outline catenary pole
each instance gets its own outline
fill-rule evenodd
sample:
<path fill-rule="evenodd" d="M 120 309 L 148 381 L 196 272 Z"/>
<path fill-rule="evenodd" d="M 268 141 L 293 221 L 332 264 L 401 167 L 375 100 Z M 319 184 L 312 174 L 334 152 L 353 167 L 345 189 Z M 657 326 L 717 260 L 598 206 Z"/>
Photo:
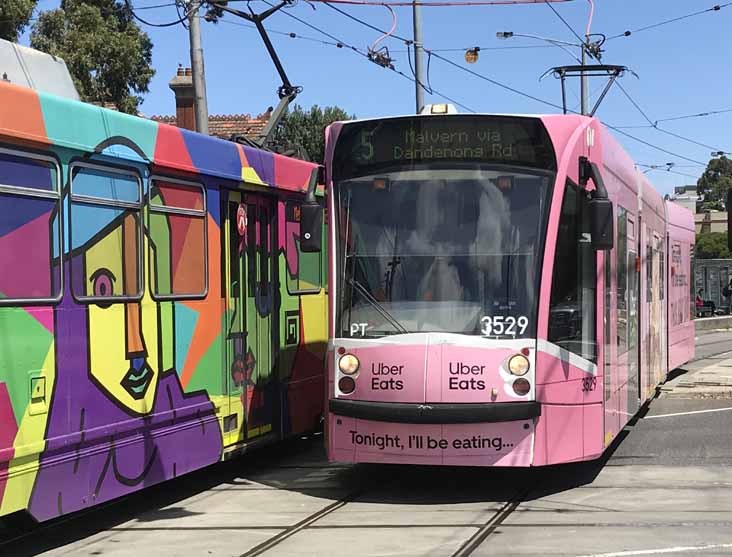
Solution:
<path fill-rule="evenodd" d="M 421 7 L 416 1 L 413 5 L 413 25 L 414 53 L 416 108 L 417 115 L 424 105 L 424 90 L 423 85 L 425 81 L 423 62 L 423 49 L 422 32 Z"/>
<path fill-rule="evenodd" d="M 209 131 L 208 122 L 208 114 L 205 75 L 199 16 L 200 0 L 190 0 L 188 6 L 188 20 L 189 26 L 190 48 L 191 68 L 192 72 L 194 95 L 194 103 L 196 126 L 196 130 L 200 133 L 208 135 Z"/>

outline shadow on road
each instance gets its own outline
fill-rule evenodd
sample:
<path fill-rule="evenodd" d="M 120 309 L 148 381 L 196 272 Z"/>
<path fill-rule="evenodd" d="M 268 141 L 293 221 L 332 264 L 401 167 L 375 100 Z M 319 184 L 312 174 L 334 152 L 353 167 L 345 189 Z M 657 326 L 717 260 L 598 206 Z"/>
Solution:
<path fill-rule="evenodd" d="M 27 516 L 16 515 L 0 522 L 0 555 L 26 556 L 43 553 L 115 528 L 131 520 L 148 523 L 201 514 L 187 509 L 185 500 L 214 488 L 235 490 L 260 485 L 317 496 L 325 500 L 337 500 L 355 493 L 359 502 L 400 505 L 447 505 L 463 503 L 511 501 L 519 497 L 524 500 L 532 500 L 592 483 L 628 432 L 624 430 L 600 460 L 589 462 L 560 465 L 534 469 L 382 465 L 328 466 L 321 437 L 298 439 L 260 450 L 245 457 L 218 464 L 87 511 L 83 511 L 42 524 L 35 524 Z M 328 487 L 316 492 L 305 482 L 296 482 L 313 469 L 317 475 L 328 469 Z"/>

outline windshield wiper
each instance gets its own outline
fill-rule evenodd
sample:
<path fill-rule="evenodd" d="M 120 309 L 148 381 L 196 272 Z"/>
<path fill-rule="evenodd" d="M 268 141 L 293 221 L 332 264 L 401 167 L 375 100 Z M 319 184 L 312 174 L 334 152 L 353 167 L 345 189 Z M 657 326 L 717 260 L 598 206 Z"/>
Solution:
<path fill-rule="evenodd" d="M 402 326 L 379 302 L 361 283 L 354 279 L 350 278 L 345 278 L 349 283 L 360 292 L 365 299 L 374 307 L 380 315 L 388 321 L 395 329 L 404 334 L 408 334 L 407 329 Z"/>

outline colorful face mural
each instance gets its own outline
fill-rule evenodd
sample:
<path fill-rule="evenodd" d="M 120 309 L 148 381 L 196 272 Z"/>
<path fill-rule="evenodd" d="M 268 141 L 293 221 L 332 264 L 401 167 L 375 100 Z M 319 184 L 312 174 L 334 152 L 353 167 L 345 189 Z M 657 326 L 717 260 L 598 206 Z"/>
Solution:
<path fill-rule="evenodd" d="M 255 236 L 231 251 L 222 243 L 227 216 L 220 213 L 228 197 L 221 179 L 202 178 L 202 174 L 228 176 L 228 188 L 240 187 L 242 180 L 263 186 L 276 183 L 294 192 L 303 192 L 312 166 L 138 119 L 0 84 L 0 120 L 45 152 L 59 154 L 58 165 L 51 156 L 27 157 L 0 150 L 0 515 L 27 508 L 37 520 L 45 520 L 114 498 L 219 461 L 225 448 L 264 433 L 298 431 L 311 426 L 322 409 L 322 355 L 325 343 L 325 302 L 323 293 L 300 297 L 285 286 L 297 272 L 297 260 L 287 279 L 286 240 L 281 202 L 268 204 L 269 222 L 250 219 Z M 236 297 L 221 273 L 237 260 L 242 277 L 253 275 Z M 185 168 L 187 179 L 150 177 L 151 168 Z M 55 147 L 52 143 L 85 146 L 83 153 Z M 14 118 L 6 108 L 23 109 L 23 119 Z M 230 432 L 231 416 L 238 416 L 238 428 Z M 231 355 L 231 368 L 222 366 Z"/>

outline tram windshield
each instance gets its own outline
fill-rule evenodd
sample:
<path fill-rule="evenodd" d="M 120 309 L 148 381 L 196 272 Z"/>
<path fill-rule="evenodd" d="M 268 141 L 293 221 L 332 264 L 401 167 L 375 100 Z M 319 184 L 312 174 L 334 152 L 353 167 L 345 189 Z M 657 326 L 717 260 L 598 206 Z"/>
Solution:
<path fill-rule="evenodd" d="M 409 332 L 448 332 L 514 338 L 535 336 L 538 282 L 552 174 L 475 166 L 388 172 L 355 178 L 339 183 L 336 196 L 342 242 L 340 271 L 343 283 L 340 320 L 343 332 L 350 336 L 379 336 Z"/>

